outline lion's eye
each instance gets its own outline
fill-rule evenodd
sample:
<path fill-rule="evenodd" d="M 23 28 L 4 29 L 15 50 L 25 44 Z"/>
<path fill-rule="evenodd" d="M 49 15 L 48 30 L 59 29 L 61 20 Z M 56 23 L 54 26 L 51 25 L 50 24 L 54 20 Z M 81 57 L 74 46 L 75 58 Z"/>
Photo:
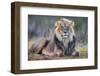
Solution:
<path fill-rule="evenodd" d="M 63 29 L 63 26 L 61 26 L 61 29 Z"/>
<path fill-rule="evenodd" d="M 66 23 L 63 24 L 66 26 Z"/>
<path fill-rule="evenodd" d="M 61 23 L 58 24 L 61 25 Z"/>

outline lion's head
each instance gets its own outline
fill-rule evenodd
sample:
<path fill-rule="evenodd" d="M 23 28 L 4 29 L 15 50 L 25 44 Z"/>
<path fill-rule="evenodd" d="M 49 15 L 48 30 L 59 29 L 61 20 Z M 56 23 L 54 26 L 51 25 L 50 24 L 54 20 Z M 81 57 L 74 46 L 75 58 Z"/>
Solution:
<path fill-rule="evenodd" d="M 65 39 L 72 41 L 73 39 L 74 34 L 75 36 L 74 29 L 74 21 L 68 19 L 62 18 L 60 20 L 56 21 L 55 26 L 55 32 L 56 36 L 59 40 L 60 41 L 67 40 Z"/>

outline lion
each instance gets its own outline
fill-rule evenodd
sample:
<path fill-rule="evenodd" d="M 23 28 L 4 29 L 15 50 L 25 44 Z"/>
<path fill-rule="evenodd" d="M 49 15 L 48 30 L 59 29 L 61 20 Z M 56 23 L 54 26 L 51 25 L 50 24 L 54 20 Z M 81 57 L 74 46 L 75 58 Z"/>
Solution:
<path fill-rule="evenodd" d="M 52 35 L 50 36 L 51 38 L 49 40 L 44 37 L 42 38 L 40 38 L 36 41 L 34 41 L 30 49 L 33 53 L 41 54 L 47 57 L 47 56 L 51 57 L 55 57 L 66 56 L 64 55 L 69 56 L 79 56 L 79 51 L 78 53 L 75 49 L 76 37 L 74 29 L 74 25 L 75 25 L 74 21 L 64 18 L 62 18 L 60 19 L 55 22 L 54 29 L 52 32 Z"/>
<path fill-rule="evenodd" d="M 77 56 L 80 54 L 76 51 L 75 50 L 76 36 L 75 34 L 74 27 L 75 24 L 74 21 L 64 18 L 63 18 L 59 20 L 55 23 L 55 34 L 59 41 L 62 42 L 63 46 L 64 44 L 64 54 L 67 55 Z"/>

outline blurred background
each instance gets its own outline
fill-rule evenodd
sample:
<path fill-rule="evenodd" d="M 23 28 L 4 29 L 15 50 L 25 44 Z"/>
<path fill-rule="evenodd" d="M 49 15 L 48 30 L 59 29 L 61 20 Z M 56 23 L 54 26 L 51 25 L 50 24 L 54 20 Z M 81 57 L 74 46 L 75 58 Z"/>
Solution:
<path fill-rule="evenodd" d="M 87 43 L 88 35 L 87 30 L 88 32 L 88 18 L 86 17 L 76 17 L 62 16 L 50 16 L 36 15 L 28 15 L 28 39 L 31 39 L 33 37 L 37 37 L 35 38 L 39 37 L 43 37 L 41 36 L 48 38 L 51 31 L 53 30 L 55 22 L 61 18 L 66 18 L 74 21 L 75 23 L 74 29 L 75 29 L 76 36 L 77 42 L 81 43 L 85 43 L 86 44 Z"/>

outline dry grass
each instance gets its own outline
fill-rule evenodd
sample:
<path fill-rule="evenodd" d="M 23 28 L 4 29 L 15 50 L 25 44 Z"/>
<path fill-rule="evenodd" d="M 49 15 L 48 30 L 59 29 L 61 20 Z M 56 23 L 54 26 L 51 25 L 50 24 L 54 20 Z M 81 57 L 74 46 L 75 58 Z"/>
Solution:
<path fill-rule="evenodd" d="M 29 60 L 48 60 L 61 59 L 74 59 L 87 58 L 88 56 L 87 51 L 87 47 L 79 47 L 75 49 L 78 51 L 79 51 L 80 56 L 72 57 L 74 56 L 69 56 L 57 57 L 51 57 L 45 56 L 38 54 L 29 53 L 28 61 Z"/>
<path fill-rule="evenodd" d="M 80 56 L 75 57 L 71 56 L 67 56 L 59 57 L 50 57 L 38 54 L 36 54 L 32 53 L 29 49 L 28 52 L 28 60 L 45 60 L 58 59 L 73 59 L 86 58 L 88 57 L 88 51 L 87 47 L 88 49 L 87 45 L 84 45 L 80 46 L 76 46 L 75 50 L 76 48 L 76 51 L 78 51 Z M 28 48 L 30 49 L 33 43 L 33 40 L 35 39 L 31 39 L 28 44 Z M 80 43 L 79 45 L 81 45 Z"/>
<path fill-rule="evenodd" d="M 80 55 L 79 58 L 87 58 L 88 56 L 88 47 L 87 46 L 84 46 L 80 47 L 76 47 L 76 50 L 79 51 Z"/>

